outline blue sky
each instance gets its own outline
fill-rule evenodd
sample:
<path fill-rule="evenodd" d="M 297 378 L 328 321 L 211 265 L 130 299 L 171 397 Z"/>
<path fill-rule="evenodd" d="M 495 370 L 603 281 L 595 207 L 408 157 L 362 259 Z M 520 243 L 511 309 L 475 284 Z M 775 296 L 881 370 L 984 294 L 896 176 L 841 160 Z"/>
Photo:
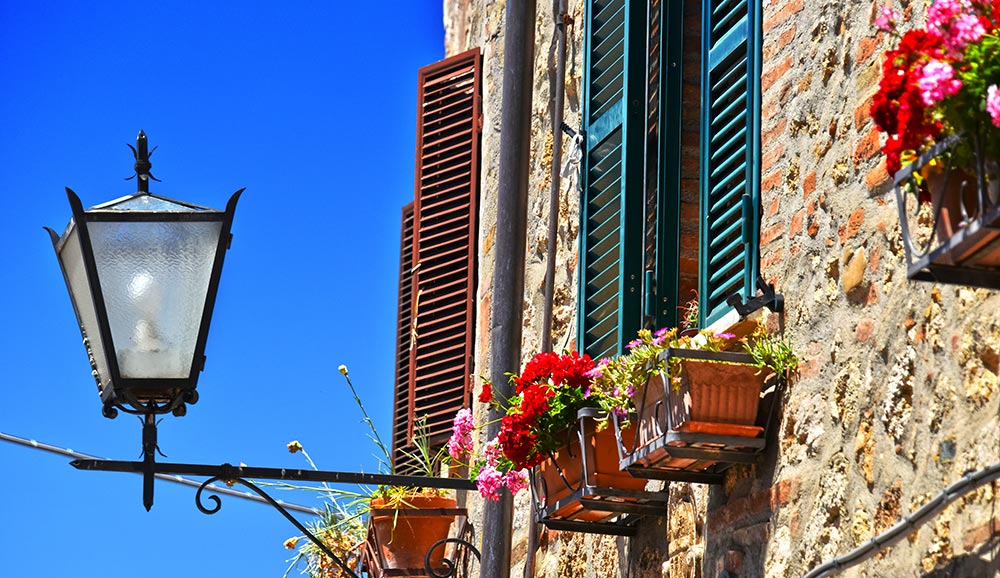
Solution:
<path fill-rule="evenodd" d="M 153 192 L 221 209 L 232 192 L 246 186 L 237 212 L 206 353 L 209 361 L 198 385 L 202 400 L 182 418 L 166 417 L 159 428 L 159 441 L 168 461 L 215 464 L 244 462 L 252 466 L 305 467 L 301 456 L 287 453 L 285 443 L 298 438 L 323 469 L 375 471 L 374 451 L 337 366 L 346 364 L 383 436 L 388 436 L 395 332 L 400 208 L 413 197 L 417 68 L 443 58 L 441 0 L 405 2 L 128 2 L 0 2 L 0 184 L 5 206 L 0 214 L 2 331 L 6 399 L 0 406 L 0 431 L 109 458 L 139 459 L 141 424 L 132 416 L 104 419 L 65 287 L 44 226 L 62 230 L 70 214 L 63 187 L 72 187 L 88 207 L 135 191 L 128 144 L 142 128 L 158 148 L 153 157 Z M 0 441 L 0 576 L 173 577 L 187 575 L 282 576 L 289 554 L 281 544 L 296 531 L 271 508 L 226 497 L 220 513 L 209 517 L 196 510 L 193 489 L 157 482 L 154 510 L 146 514 L 141 504 L 141 479 L 127 474 L 75 471 L 63 458 Z M 319 503 L 312 493 L 278 496 L 312 506 Z"/>

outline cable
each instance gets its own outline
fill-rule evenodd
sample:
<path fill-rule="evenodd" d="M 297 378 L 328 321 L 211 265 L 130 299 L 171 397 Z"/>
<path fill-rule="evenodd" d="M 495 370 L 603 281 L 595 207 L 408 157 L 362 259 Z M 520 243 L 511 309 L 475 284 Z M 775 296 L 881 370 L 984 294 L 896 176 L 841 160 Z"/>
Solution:
<path fill-rule="evenodd" d="M 38 442 L 38 441 L 0 432 L 0 440 L 76 459 L 95 460 L 104 459 L 91 455 L 78 452 L 71 449 Z M 207 489 L 216 493 L 266 504 L 266 500 L 253 494 L 211 484 Z M 155 474 L 155 478 L 196 488 L 200 487 L 201 483 L 177 475 Z M 322 515 L 322 511 L 318 509 L 277 500 L 280 505 L 289 510 L 312 515 Z"/>

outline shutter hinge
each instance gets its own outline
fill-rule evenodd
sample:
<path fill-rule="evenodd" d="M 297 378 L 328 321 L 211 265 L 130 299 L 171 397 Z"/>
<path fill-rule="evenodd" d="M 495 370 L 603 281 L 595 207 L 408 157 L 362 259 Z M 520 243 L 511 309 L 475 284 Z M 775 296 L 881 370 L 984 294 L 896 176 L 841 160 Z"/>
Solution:
<path fill-rule="evenodd" d="M 745 244 L 749 244 L 753 242 L 752 236 L 753 224 L 753 208 L 750 194 L 744 194 L 741 200 L 742 208 L 742 242 Z"/>
<path fill-rule="evenodd" d="M 645 270 L 643 289 L 644 291 L 644 297 L 643 314 L 646 321 L 646 325 L 653 323 L 655 318 L 656 304 L 655 275 L 653 270 Z"/>
<path fill-rule="evenodd" d="M 757 283 L 758 290 L 763 294 L 751 298 L 744 302 L 738 293 L 730 296 L 727 300 L 727 304 L 735 308 L 739 315 L 743 318 L 765 306 L 777 313 L 782 313 L 784 309 L 784 300 L 783 295 L 776 293 L 775 286 L 766 283 L 763 277 L 758 274 Z"/>

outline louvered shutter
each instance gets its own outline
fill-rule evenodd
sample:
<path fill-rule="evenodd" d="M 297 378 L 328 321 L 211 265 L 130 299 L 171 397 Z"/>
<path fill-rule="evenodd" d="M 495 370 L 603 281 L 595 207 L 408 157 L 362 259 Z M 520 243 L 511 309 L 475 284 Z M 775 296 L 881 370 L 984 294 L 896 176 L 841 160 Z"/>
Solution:
<path fill-rule="evenodd" d="M 471 388 L 474 322 L 475 273 L 479 177 L 480 103 L 480 52 L 474 49 L 421 69 L 419 73 L 419 89 L 413 257 L 415 281 L 412 289 L 413 331 L 410 353 L 411 423 L 423 416 L 427 416 L 427 431 L 432 445 L 443 443 L 450 435 L 454 414 L 468 404 Z"/>
<path fill-rule="evenodd" d="M 759 53 L 760 12 L 756 2 L 745 0 L 705 0 L 703 4 L 701 182 L 701 217 L 700 294 L 703 323 L 707 325 L 731 310 L 725 300 L 732 295 L 739 294 L 745 299 L 753 294 L 758 265 L 759 177 Z"/>
<path fill-rule="evenodd" d="M 410 351 L 412 331 L 413 244 L 414 226 L 413 202 L 403 207 L 402 214 L 397 331 L 392 438 L 392 461 L 393 471 L 397 473 L 406 473 L 413 470 L 411 462 L 406 453 L 413 450 L 409 443 L 410 433 L 411 398 L 410 377 Z"/>
<path fill-rule="evenodd" d="M 646 3 L 636 0 L 588 0 L 585 40 L 583 127 L 586 135 L 586 148 L 583 163 L 583 197 L 581 203 L 581 222 L 579 336 L 580 348 L 595 358 L 621 353 L 626 342 L 632 339 L 642 323 L 643 240 L 645 104 L 645 69 Z"/>

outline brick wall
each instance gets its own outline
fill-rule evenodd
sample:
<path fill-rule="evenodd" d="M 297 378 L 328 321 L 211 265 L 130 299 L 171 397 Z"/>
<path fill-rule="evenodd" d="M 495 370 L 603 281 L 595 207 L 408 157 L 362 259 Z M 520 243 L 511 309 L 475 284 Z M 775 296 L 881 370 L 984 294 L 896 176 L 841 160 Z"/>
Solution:
<path fill-rule="evenodd" d="M 669 516 L 643 524 L 638 538 L 627 540 L 548 531 L 543 537 L 537 576 L 656 576 L 716 578 L 725 570 L 742 578 L 800 576 L 819 563 L 849 551 L 889 527 L 966 472 L 1000 460 L 1000 301 L 996 292 L 907 281 L 892 187 L 879 151 L 880 139 L 867 112 L 879 80 L 881 55 L 894 39 L 875 30 L 874 18 L 883 1 L 806 3 L 802 0 L 772 0 L 763 6 L 761 272 L 785 296 L 786 314 L 767 318 L 769 328 L 782 328 L 803 360 L 800 374 L 780 399 L 778 424 L 761 464 L 730 469 L 724 486 L 671 484 Z M 993 488 L 987 487 L 959 501 L 909 539 L 843 576 L 986 576 L 1000 573 L 991 559 L 1000 531 Z M 484 114 L 479 327 L 476 374 L 487 373 L 488 320 L 500 112 L 504 2 L 444 1 L 448 54 L 481 45 L 484 52 Z M 554 62 L 551 2 L 538 3 L 524 339 L 524 352 L 538 350 L 551 144 L 549 121 Z M 575 186 L 564 185 L 560 212 L 556 347 L 574 344 L 578 197 Z M 697 120 L 684 125 L 683 239 L 697 241 Z M 579 126 L 582 1 L 569 2 L 573 21 L 566 91 L 566 122 Z M 696 284 L 697 247 L 684 242 L 682 300 Z M 683 106 L 697 111 L 698 63 L 686 60 Z M 686 42 L 697 47 L 700 22 L 694 2 L 686 3 Z M 526 534 L 515 531 L 515 577 L 521 576 Z M 527 500 L 517 501 L 516 528 L 525 527 Z M 925 3 L 900 6 L 920 19 Z"/>

